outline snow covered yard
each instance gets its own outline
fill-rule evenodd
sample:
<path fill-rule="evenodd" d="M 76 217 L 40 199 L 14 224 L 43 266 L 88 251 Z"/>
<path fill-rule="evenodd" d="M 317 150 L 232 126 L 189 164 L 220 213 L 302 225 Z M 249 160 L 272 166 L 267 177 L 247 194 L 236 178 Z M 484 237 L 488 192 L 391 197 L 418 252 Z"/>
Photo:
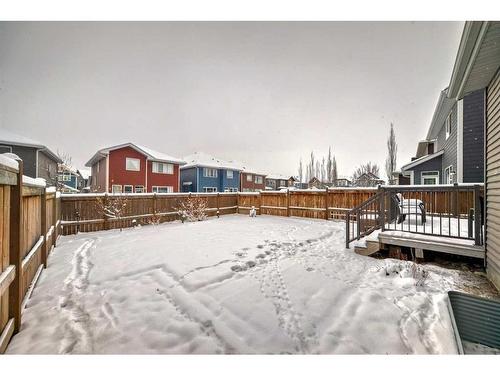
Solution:
<path fill-rule="evenodd" d="M 24 313 L 22 329 L 9 346 L 7 353 L 364 353 L 457 353 L 445 300 L 446 290 L 469 288 L 484 282 L 480 276 L 430 265 L 424 266 L 429 276 L 422 282 L 416 280 L 409 262 L 364 257 L 345 249 L 344 222 L 265 216 L 252 218 L 242 215 L 229 215 L 193 223 L 175 222 L 154 226 L 88 233 L 64 237 L 49 259 L 49 268 L 43 273 Z"/>

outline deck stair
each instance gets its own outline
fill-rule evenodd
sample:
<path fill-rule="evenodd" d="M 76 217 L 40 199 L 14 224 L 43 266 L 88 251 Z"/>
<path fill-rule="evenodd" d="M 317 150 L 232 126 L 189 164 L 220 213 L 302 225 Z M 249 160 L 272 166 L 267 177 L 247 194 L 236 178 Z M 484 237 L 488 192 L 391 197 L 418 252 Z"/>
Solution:
<path fill-rule="evenodd" d="M 363 244 L 356 244 L 354 248 L 355 253 L 362 255 L 368 256 L 373 254 L 379 251 L 381 247 L 378 239 L 366 239 L 365 243 Z"/>

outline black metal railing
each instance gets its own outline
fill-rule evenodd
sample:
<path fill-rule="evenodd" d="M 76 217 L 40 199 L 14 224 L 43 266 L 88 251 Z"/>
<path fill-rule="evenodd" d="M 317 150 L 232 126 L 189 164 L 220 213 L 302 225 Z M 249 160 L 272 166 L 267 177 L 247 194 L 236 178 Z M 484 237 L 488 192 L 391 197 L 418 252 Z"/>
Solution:
<path fill-rule="evenodd" d="M 350 242 L 363 237 L 377 229 L 384 231 L 397 231 L 453 238 L 474 240 L 475 245 L 482 245 L 484 240 L 483 232 L 484 222 L 484 187 L 480 184 L 457 184 L 453 185 L 439 185 L 405 186 L 401 185 L 389 186 L 380 186 L 377 194 L 359 206 L 349 211 L 346 217 L 346 248 Z M 376 210 L 373 214 L 367 218 L 362 217 L 369 210 Z M 375 223 L 366 219 L 377 219 Z"/>

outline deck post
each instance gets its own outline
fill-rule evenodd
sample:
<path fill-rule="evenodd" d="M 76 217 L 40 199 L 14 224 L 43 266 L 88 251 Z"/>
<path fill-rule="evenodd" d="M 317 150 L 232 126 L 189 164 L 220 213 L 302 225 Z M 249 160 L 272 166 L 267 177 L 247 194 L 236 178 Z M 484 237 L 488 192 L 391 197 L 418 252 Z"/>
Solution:
<path fill-rule="evenodd" d="M 10 264 L 15 265 L 15 276 L 9 288 L 9 318 L 14 318 L 14 333 L 19 332 L 21 323 L 21 307 L 23 298 L 21 281 L 22 279 L 22 260 L 21 245 L 23 242 L 22 211 L 22 191 L 23 169 L 23 161 L 18 158 L 18 172 L 16 185 L 12 186 L 10 192 L 9 245 L 10 248 L 9 253 Z"/>
<path fill-rule="evenodd" d="M 376 193 L 380 194 L 379 201 L 379 206 L 378 204 L 379 210 L 378 215 L 379 221 L 379 225 L 381 229 L 381 231 L 384 231 L 385 223 L 385 196 L 383 187 L 380 184 L 378 187 L 378 192 Z"/>
<path fill-rule="evenodd" d="M 346 240 L 346 249 L 349 248 L 350 230 L 350 213 L 351 212 L 347 211 L 346 216 L 346 234 L 345 232 Z"/>
<path fill-rule="evenodd" d="M 287 203 L 286 212 L 288 218 L 290 215 L 290 192 L 288 188 L 287 187 L 286 196 L 286 201 Z"/>
<path fill-rule="evenodd" d="M 52 218 L 51 218 L 53 226 L 53 231 L 51 237 L 51 245 L 49 251 L 50 249 L 51 251 L 52 247 L 56 247 L 57 235 L 58 235 L 57 224 L 57 216 L 58 218 L 57 211 L 57 189 L 54 193 L 52 204 Z"/>
<path fill-rule="evenodd" d="M 482 214 L 480 198 L 480 186 L 478 185 L 474 185 L 474 227 L 475 245 L 479 245 L 478 246 L 482 245 L 481 226 L 481 222 Z"/>

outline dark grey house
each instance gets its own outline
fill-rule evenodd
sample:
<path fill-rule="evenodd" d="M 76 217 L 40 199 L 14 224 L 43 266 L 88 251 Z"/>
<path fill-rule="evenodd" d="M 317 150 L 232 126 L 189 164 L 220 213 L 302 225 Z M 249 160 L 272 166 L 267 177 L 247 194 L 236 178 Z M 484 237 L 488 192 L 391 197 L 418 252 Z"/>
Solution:
<path fill-rule="evenodd" d="M 459 100 L 448 98 L 448 88 L 441 92 L 427 135 L 425 140 L 419 142 L 416 155 L 411 162 L 401 167 L 402 175 L 410 178 L 410 184 L 443 184 L 484 182 L 484 130 L 485 108 L 485 89 L 480 89 L 469 93 Z"/>
<path fill-rule="evenodd" d="M 63 161 L 54 153 L 44 145 L 39 142 L 11 132 L 4 129 L 0 129 L 0 154 L 7 153 L 13 153 L 20 157 L 24 163 L 24 175 L 34 178 L 43 178 L 47 181 L 47 185 L 51 186 L 56 185 L 58 173 L 58 164 Z"/>

